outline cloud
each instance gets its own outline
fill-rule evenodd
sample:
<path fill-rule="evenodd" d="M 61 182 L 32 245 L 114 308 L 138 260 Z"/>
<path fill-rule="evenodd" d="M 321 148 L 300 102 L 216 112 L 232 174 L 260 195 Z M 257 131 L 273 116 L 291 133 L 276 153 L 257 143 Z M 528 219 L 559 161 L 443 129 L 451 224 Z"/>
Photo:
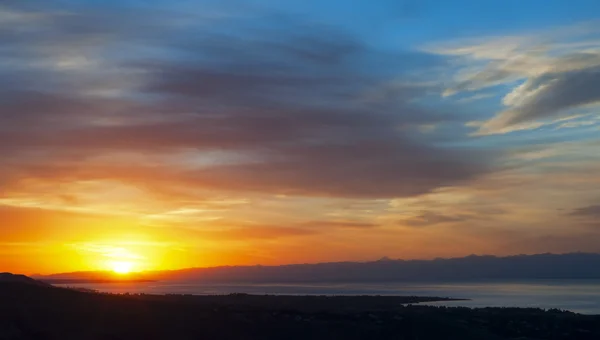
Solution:
<path fill-rule="evenodd" d="M 228 227 L 226 222 L 217 229 L 213 229 L 207 228 L 203 229 L 191 227 L 187 228 L 170 228 L 179 234 L 178 236 L 184 235 L 196 239 L 200 239 L 206 241 L 230 241 L 234 242 L 238 241 L 259 240 L 271 240 L 287 238 L 304 237 L 310 236 L 318 234 L 317 231 L 309 228 L 295 227 L 282 227 L 271 225 L 243 224 L 232 225 Z"/>
<path fill-rule="evenodd" d="M 494 37 L 447 46 L 427 47 L 430 52 L 457 58 L 464 66 L 457 72 L 444 94 L 448 96 L 464 92 L 476 91 L 501 85 L 513 88 L 504 97 L 502 102 L 507 108 L 496 113 L 494 117 L 486 121 L 470 125 L 478 127 L 477 135 L 497 134 L 536 128 L 548 121 L 557 120 L 573 114 L 573 110 L 585 108 L 600 103 L 599 83 L 600 79 L 600 44 L 599 31 L 593 27 L 583 26 L 578 29 L 567 29 L 559 34 L 555 31 L 529 35 L 506 37 Z"/>
<path fill-rule="evenodd" d="M 424 211 L 419 215 L 406 219 L 400 221 L 399 223 L 402 225 L 406 225 L 412 227 L 423 227 L 456 222 L 463 222 L 467 220 L 471 219 L 471 217 L 467 215 L 450 215 L 442 214 L 431 211 Z"/>
<path fill-rule="evenodd" d="M 479 130 L 480 134 L 493 133 L 504 128 L 538 120 L 557 118 L 569 113 L 570 109 L 583 107 L 589 105 L 600 103 L 600 68 L 595 68 L 568 72 L 555 75 L 547 75 L 529 80 L 510 94 L 509 103 L 518 102 L 513 108 L 499 113 L 493 118 L 484 123 Z"/>
<path fill-rule="evenodd" d="M 305 223 L 300 224 L 303 226 L 314 228 L 320 228 L 333 229 L 337 228 L 350 229 L 368 229 L 378 227 L 379 225 L 375 223 L 362 222 L 354 221 L 328 221 L 322 220 L 324 221 L 312 221 Z"/>
<path fill-rule="evenodd" d="M 471 96 L 465 97 L 457 100 L 457 102 L 462 103 L 468 103 L 484 99 L 492 97 L 494 97 L 494 94 L 492 93 L 479 93 L 481 94 L 476 94 Z"/>
<path fill-rule="evenodd" d="M 78 251 L 96 253 L 102 255 L 103 257 L 123 259 L 138 260 L 144 259 L 144 256 L 139 255 L 134 253 L 123 247 L 114 246 L 105 244 L 89 243 L 85 243 L 81 244 L 76 244 L 70 245 Z"/>
<path fill-rule="evenodd" d="M 330 27 L 306 24 L 302 19 L 290 18 L 282 21 L 271 16 L 217 16 L 191 20 L 189 14 L 174 12 L 133 11 L 127 8 L 112 8 L 99 11 L 82 5 L 64 13 L 38 2 L 38 6 L 9 8 L 15 20 L 28 21 L 28 31 L 3 24 L 11 52 L 4 56 L 0 74 L 11 80 L 0 87 L 0 148 L 3 153 L 1 181 L 9 181 L 14 192 L 28 190 L 19 184 L 23 178 L 34 176 L 50 181 L 83 181 L 114 180 L 176 195 L 180 189 L 242 191 L 309 196 L 360 197 L 395 197 L 419 195 L 441 187 L 463 183 L 490 171 L 494 154 L 456 146 L 445 146 L 435 141 L 435 133 L 417 134 L 420 126 L 462 123 L 459 115 L 442 112 L 418 103 L 417 99 L 427 96 L 432 87 L 426 82 L 413 82 L 408 68 L 416 59 L 424 70 L 440 61 L 420 52 L 405 52 L 395 55 L 380 52 L 343 31 Z M 145 161 L 118 165 L 111 156 L 117 152 L 144 156 Z"/>
<path fill-rule="evenodd" d="M 593 205 L 589 206 L 576 209 L 570 213 L 570 215 L 580 217 L 589 217 L 596 218 L 600 217 L 600 205 Z"/>

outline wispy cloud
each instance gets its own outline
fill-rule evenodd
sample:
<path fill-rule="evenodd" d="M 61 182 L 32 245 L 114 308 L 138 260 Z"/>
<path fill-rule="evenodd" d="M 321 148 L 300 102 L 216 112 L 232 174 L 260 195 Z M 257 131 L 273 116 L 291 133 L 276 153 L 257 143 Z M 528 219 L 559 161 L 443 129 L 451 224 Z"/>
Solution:
<path fill-rule="evenodd" d="M 505 94 L 502 103 L 508 108 L 496 113 L 495 117 L 478 124 L 478 135 L 502 133 L 539 127 L 542 121 L 555 119 L 574 114 L 572 110 L 585 108 L 600 102 L 600 94 L 598 88 L 600 61 L 600 32 L 593 24 L 576 26 L 565 30 L 560 34 L 554 31 L 528 35 L 505 37 L 493 37 L 446 46 L 434 46 L 426 48 L 431 52 L 459 58 L 464 66 L 460 70 L 444 93 L 446 95 L 479 90 L 500 85 L 511 86 L 512 90 Z"/>

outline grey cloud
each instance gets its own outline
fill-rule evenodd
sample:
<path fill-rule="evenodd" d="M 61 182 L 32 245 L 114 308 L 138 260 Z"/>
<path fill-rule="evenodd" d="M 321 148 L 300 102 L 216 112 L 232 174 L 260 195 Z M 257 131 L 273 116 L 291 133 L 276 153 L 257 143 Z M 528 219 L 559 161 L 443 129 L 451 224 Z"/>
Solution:
<path fill-rule="evenodd" d="M 41 175 L 85 179 L 110 176 L 125 181 L 142 180 L 152 187 L 152 180 L 215 190 L 242 190 L 315 196 L 366 197 L 390 197 L 418 195 L 438 188 L 468 181 L 489 171 L 494 156 L 465 148 L 439 146 L 434 135 L 426 137 L 410 130 L 420 124 L 461 122 L 458 113 L 447 114 L 412 103 L 412 99 L 425 95 L 429 89 L 423 84 L 398 86 L 370 101 L 361 100 L 367 94 L 405 78 L 406 65 L 413 65 L 422 54 L 408 52 L 397 57 L 376 51 L 346 34 L 333 29 L 290 23 L 275 28 L 232 30 L 239 23 L 223 19 L 211 25 L 174 25 L 175 18 L 163 17 L 154 23 L 151 11 L 96 13 L 84 6 L 75 8 L 67 17 L 53 16 L 47 28 L 57 38 L 68 35 L 66 46 L 58 38 L 51 50 L 59 55 L 67 50 L 73 34 L 78 39 L 94 38 L 89 43 L 97 53 L 85 52 L 96 64 L 67 69 L 42 67 L 50 57 L 37 49 L 45 42 L 43 33 L 13 31 L 11 40 L 17 56 L 11 62 L 27 72 L 13 72 L 11 84 L 0 82 L 0 101 L 4 109 L 0 115 L 0 137 L 2 152 L 11 155 L 10 165 L 16 174 L 21 166 L 26 174 L 31 169 Z M 127 173 L 111 171 L 111 164 L 88 164 L 88 158 L 123 151 L 159 156 L 190 149 L 199 152 L 217 150 L 253 154 L 252 160 L 192 169 L 166 164 L 150 169 L 133 163 Z M 140 84 L 125 88 L 114 96 L 97 95 L 88 91 L 98 83 L 127 81 L 133 75 L 140 75 Z M 27 158 L 23 155 L 43 150 L 45 157 Z M 258 25 L 256 21 L 242 20 L 244 27 Z M 424 58 L 421 67 L 438 60 Z M 111 17 L 109 25 L 101 18 Z M 98 169 L 81 169 L 88 165 Z"/>
<path fill-rule="evenodd" d="M 559 115 L 565 110 L 599 102 L 600 102 L 600 68 L 593 68 L 552 75 L 547 75 L 539 79 L 534 79 L 529 87 L 523 90 L 529 92 L 535 91 L 535 93 L 521 105 L 513 110 L 510 110 L 511 116 L 505 123 L 507 125 L 512 125 L 534 120 L 555 117 Z"/>
<path fill-rule="evenodd" d="M 519 81 L 523 81 L 521 85 L 517 85 L 503 98 L 506 109 L 498 112 L 490 119 L 479 124 L 480 128 L 477 134 L 481 135 L 502 133 L 537 127 L 545 121 L 562 118 L 572 114 L 572 110 L 600 102 L 599 84 L 600 80 L 600 54 L 597 49 L 600 45 L 597 41 L 589 41 L 589 35 L 580 37 L 575 34 L 582 34 L 581 30 L 569 33 L 569 42 L 563 44 L 554 37 L 537 36 L 533 37 L 492 38 L 475 45 L 471 45 L 455 48 L 433 50 L 442 55 L 456 55 L 465 62 L 465 75 L 460 76 L 445 90 L 445 94 L 450 95 L 467 91 L 474 91 L 499 85 L 507 85 Z M 577 38 L 582 39 L 586 44 L 577 44 Z"/>
<path fill-rule="evenodd" d="M 576 209 L 569 214 L 573 216 L 584 217 L 600 218 L 600 205 L 591 205 L 593 206 L 589 206 Z"/>
<path fill-rule="evenodd" d="M 481 164 L 467 163 L 461 159 L 460 152 L 454 155 L 450 152 L 437 150 L 431 147 L 393 139 L 383 139 L 379 141 L 367 140 L 343 141 L 338 145 L 316 144 L 302 147 L 282 148 L 279 159 L 264 163 L 221 166 L 200 170 L 192 175 L 194 180 L 208 187 L 257 191 L 266 190 L 282 194 L 354 197 L 386 197 L 419 195 L 428 192 L 433 188 L 454 184 L 471 179 L 485 167 Z"/>

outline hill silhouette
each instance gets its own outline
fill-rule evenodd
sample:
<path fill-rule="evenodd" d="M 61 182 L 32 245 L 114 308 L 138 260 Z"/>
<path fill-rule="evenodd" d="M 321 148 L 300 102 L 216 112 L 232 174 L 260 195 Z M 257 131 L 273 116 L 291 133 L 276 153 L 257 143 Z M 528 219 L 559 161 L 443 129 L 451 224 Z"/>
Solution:
<path fill-rule="evenodd" d="M 0 283 L 16 283 L 30 285 L 40 286 L 44 286 L 48 287 L 50 286 L 46 283 L 36 280 L 24 275 L 16 274 L 15 274 L 4 272 L 5 273 L 0 273 Z"/>
<path fill-rule="evenodd" d="M 82 292 L 12 280 L 0 282 L 0 339 L 22 340 L 35 339 L 99 339 L 224 339 L 268 340 L 273 339 L 312 339 L 316 340 L 335 339 L 394 339 L 399 340 L 468 339 L 569 339 L 594 340 L 600 338 L 600 316 L 581 315 L 565 311 L 511 308 L 488 308 L 478 309 L 403 305 L 408 302 L 427 301 L 427 298 L 361 296 L 349 297 L 257 296 L 242 294 L 218 296 L 181 296 L 113 295 Z"/>

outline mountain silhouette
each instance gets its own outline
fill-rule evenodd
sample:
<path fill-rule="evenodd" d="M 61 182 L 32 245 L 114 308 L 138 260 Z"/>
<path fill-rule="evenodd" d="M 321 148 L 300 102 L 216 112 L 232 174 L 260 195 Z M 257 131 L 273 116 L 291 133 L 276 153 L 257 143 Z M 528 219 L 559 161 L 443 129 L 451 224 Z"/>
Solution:
<path fill-rule="evenodd" d="M 266 266 L 230 266 L 206 268 L 193 268 L 169 271 L 145 272 L 131 276 L 132 279 L 165 280 L 183 280 L 203 282 L 253 283 L 270 282 L 364 282 L 439 281 L 495 280 L 510 279 L 583 279 L 600 278 L 600 254 L 582 253 L 571 253 L 567 254 L 552 254 L 520 255 L 504 257 L 472 255 L 460 258 L 425 260 L 394 260 L 386 258 L 370 262 L 347 262 Z M 103 273 L 97 272 L 79 272 L 36 277 L 41 280 L 82 279 L 95 280 L 102 277 Z"/>

